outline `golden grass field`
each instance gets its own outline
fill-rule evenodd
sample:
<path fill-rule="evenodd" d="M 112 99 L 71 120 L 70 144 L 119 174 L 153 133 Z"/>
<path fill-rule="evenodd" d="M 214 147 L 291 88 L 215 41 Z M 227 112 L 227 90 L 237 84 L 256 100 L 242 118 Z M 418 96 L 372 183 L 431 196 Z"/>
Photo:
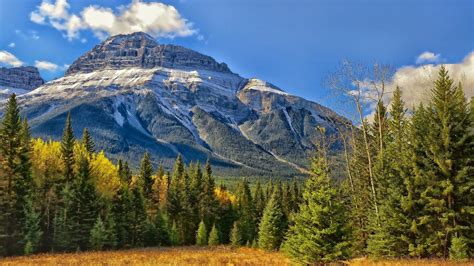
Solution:
<path fill-rule="evenodd" d="M 117 251 L 93 252 L 74 253 L 64 254 L 41 254 L 29 256 L 17 257 L 0 259 L 0 265 L 291 265 L 291 261 L 281 253 L 275 252 L 265 252 L 257 249 L 247 248 L 233 248 L 225 246 L 211 248 L 207 247 L 186 247 L 137 249 Z M 438 260 L 409 260 L 377 261 L 360 258 L 351 261 L 346 264 L 359 266 L 364 265 L 419 265 L 423 266 L 434 265 L 473 265 L 473 262 L 460 263 Z"/>

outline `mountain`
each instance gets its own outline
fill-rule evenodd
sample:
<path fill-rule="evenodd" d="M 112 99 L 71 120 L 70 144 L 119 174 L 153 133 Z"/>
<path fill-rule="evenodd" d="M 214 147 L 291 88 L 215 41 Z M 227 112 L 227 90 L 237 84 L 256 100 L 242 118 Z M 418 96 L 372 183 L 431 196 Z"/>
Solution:
<path fill-rule="evenodd" d="M 219 176 L 263 176 L 282 177 L 307 173 L 308 156 L 315 148 L 314 141 L 320 137 L 316 127 L 325 127 L 328 135 L 336 134 L 336 128 L 343 128 L 348 121 L 329 109 L 318 104 L 290 94 L 271 84 L 261 80 L 244 78 L 232 72 L 226 64 L 217 62 L 213 58 L 180 46 L 159 43 L 149 35 L 139 32 L 134 34 L 112 36 L 77 59 L 69 68 L 64 77 L 49 82 L 30 92 L 18 97 L 24 113 L 29 119 L 33 134 L 41 137 L 59 139 L 61 135 L 67 113 L 71 112 L 75 132 L 79 137 L 84 127 L 88 127 L 99 149 L 104 149 L 110 158 L 126 158 L 136 167 L 144 151 L 149 151 L 154 161 L 163 163 L 170 169 L 177 154 L 181 153 L 186 161 L 204 161 L 209 158 Z"/>
<path fill-rule="evenodd" d="M 0 67 L 0 101 L 6 98 L 12 93 L 19 95 L 26 93 L 44 84 L 44 81 L 41 77 L 36 67 L 26 66 L 28 67 L 16 67 L 10 68 Z"/>

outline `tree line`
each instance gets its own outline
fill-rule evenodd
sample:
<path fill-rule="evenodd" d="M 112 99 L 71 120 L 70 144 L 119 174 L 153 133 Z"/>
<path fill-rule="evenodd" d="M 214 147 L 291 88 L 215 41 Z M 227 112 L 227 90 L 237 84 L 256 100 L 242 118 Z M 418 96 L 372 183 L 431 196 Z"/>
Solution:
<path fill-rule="evenodd" d="M 0 130 L 0 159 L 2 170 L 0 174 L 0 197 L 1 201 L 0 220 L 1 255 L 8 256 L 53 251 L 58 252 L 131 248 L 138 247 L 189 245 L 215 245 L 224 244 L 256 246 L 260 231 L 258 227 L 269 198 L 278 201 L 282 218 L 297 210 L 300 200 L 300 187 L 298 182 L 257 183 L 252 191 L 248 180 L 241 180 L 233 193 L 223 185 L 216 185 L 209 160 L 203 168 L 199 163 L 185 164 L 180 154 L 171 172 L 166 171 L 161 164 L 156 170 L 148 153 L 143 154 L 137 173 L 133 174 L 126 161 L 119 160 L 115 165 L 101 152 L 97 153 L 91 136 L 87 128 L 83 131 L 81 139 L 76 139 L 72 126 L 71 115 L 67 116 L 61 142 L 31 138 L 27 120 L 21 120 L 19 107 L 14 93 L 8 101 Z"/>
<path fill-rule="evenodd" d="M 282 249 L 301 263 L 326 262 L 360 256 L 395 258 L 405 257 L 418 258 L 450 258 L 456 260 L 472 259 L 474 243 L 474 100 L 467 101 L 461 83 L 456 84 L 449 76 L 446 68 L 442 65 L 430 94 L 430 101 L 426 104 L 421 103 L 411 112 L 407 111 L 400 88 L 395 88 L 389 107 L 384 102 L 384 78 L 371 82 L 377 91 L 373 121 L 369 122 L 362 117 L 361 98 L 364 92 L 362 81 L 354 79 L 354 65 L 346 66 L 343 74 L 349 78 L 350 93 L 354 98 L 362 122 L 358 129 L 351 125 L 350 130 L 340 131 L 345 150 L 346 176 L 335 178 L 343 181 L 336 183 L 330 178 L 329 161 L 323 146 L 313 163 L 313 176 L 308 179 L 303 194 L 303 203 L 294 217 Z M 384 76 L 385 72 L 380 68 L 375 68 L 374 75 Z M 332 79 L 340 84 L 341 79 Z"/>
<path fill-rule="evenodd" d="M 0 159 L 2 170 L 0 174 L 1 202 L 0 223 L 1 251 L 5 256 L 44 251 L 63 251 L 117 249 L 146 246 L 231 244 L 235 246 L 247 245 L 269 250 L 281 250 L 301 264 L 324 263 L 360 256 L 468 259 L 473 256 L 474 236 L 474 102 L 466 100 L 461 83 L 456 85 L 442 66 L 427 105 L 421 104 L 411 112 L 407 111 L 399 87 L 394 91 L 390 105 L 385 105 L 383 97 L 378 97 L 373 123 L 362 118 L 359 128 L 352 125 L 340 130 L 346 176 L 335 176 L 324 128 L 320 128 L 321 138 L 311 165 L 311 173 L 301 189 L 297 182 L 257 183 L 252 191 L 248 180 L 242 180 L 233 192 L 215 183 L 209 161 L 203 169 L 197 162 L 186 165 L 180 155 L 176 160 L 172 172 L 168 172 L 161 166 L 154 170 L 149 154 L 144 153 L 138 173 L 133 174 L 127 163 L 120 160 L 114 166 L 102 152 L 96 153 L 92 139 L 86 128 L 80 140 L 76 139 L 68 116 L 61 142 L 31 139 L 26 119 L 21 121 L 14 94 L 9 100 L 0 130 Z M 353 94 L 360 111 L 357 94 Z"/>

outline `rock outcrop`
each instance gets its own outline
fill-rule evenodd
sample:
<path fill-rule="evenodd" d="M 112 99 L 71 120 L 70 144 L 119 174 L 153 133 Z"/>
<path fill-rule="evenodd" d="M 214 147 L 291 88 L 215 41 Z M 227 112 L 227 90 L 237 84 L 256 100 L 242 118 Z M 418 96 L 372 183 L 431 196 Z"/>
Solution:
<path fill-rule="evenodd" d="M 28 90 L 32 90 L 44 84 L 44 80 L 41 77 L 36 67 L 27 66 L 25 67 L 16 67 L 10 68 L 0 67 L 0 87 L 5 87 L 21 89 Z"/>
<path fill-rule="evenodd" d="M 138 32 L 127 35 L 117 35 L 109 38 L 101 44 L 96 46 L 89 52 L 83 55 L 70 66 L 66 74 L 68 75 L 80 72 L 85 73 L 105 69 L 121 69 L 131 67 L 148 68 L 161 67 L 179 69 L 194 69 L 196 68 L 229 73 L 230 71 L 225 63 L 217 63 L 213 58 L 183 47 L 174 45 L 162 45 L 157 43 L 155 39 L 146 33 Z"/>

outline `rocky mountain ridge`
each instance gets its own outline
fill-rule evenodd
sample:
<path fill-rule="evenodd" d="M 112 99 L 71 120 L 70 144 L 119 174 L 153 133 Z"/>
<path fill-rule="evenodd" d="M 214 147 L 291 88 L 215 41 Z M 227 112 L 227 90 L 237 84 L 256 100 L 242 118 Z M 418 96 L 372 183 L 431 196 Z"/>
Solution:
<path fill-rule="evenodd" d="M 24 67 L 11 67 L 13 68 L 0 67 L 0 100 L 7 98 L 9 94 L 14 93 L 20 95 L 28 92 L 32 90 L 37 88 L 45 83 L 41 77 L 37 68 L 35 67 L 28 66 Z"/>
<path fill-rule="evenodd" d="M 148 150 L 156 163 L 160 162 L 169 168 L 177 154 L 182 154 L 186 161 L 204 161 L 209 158 L 213 164 L 218 175 L 233 176 L 255 176 L 288 177 L 307 173 L 308 157 L 315 149 L 314 141 L 320 137 L 316 127 L 325 127 L 328 135 L 337 134 L 337 130 L 345 127 L 348 121 L 327 108 L 297 96 L 291 95 L 271 84 L 258 79 L 246 79 L 230 71 L 226 64 L 216 62 L 210 57 L 180 46 L 161 45 L 144 33 L 129 34 L 111 37 L 82 56 L 72 64 L 64 77 L 51 81 L 19 98 L 24 113 L 29 117 L 34 136 L 60 138 L 67 112 L 71 112 L 75 131 L 78 135 L 84 127 L 88 127 L 99 149 L 103 149 L 113 158 L 124 158 L 137 165 L 143 152 Z"/>

